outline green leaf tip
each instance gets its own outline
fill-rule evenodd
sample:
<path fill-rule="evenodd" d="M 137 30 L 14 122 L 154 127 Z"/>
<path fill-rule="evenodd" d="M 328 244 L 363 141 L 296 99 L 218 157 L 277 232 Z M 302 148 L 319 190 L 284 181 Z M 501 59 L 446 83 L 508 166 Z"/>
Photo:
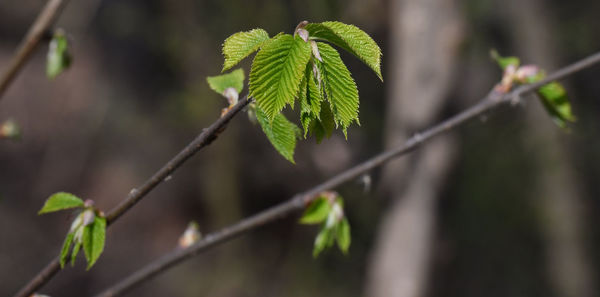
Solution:
<path fill-rule="evenodd" d="M 244 70 L 241 68 L 226 74 L 215 76 L 211 76 L 207 77 L 207 81 L 211 89 L 216 92 L 222 95 L 227 88 L 234 88 L 239 94 L 243 90 L 244 80 L 245 79 Z"/>
<path fill-rule="evenodd" d="M 84 227 L 82 242 L 84 253 L 88 264 L 86 269 L 88 270 L 94 265 L 100 256 L 103 251 L 105 242 L 106 218 L 95 216 L 93 223 L 90 224 Z"/>
<path fill-rule="evenodd" d="M 306 26 L 306 29 L 309 33 L 312 39 L 324 40 L 342 48 L 357 57 L 373 70 L 381 81 L 383 81 L 381 70 L 381 61 L 382 51 L 374 40 L 366 33 L 356 26 L 333 21 L 318 23 L 311 23 Z"/>
<path fill-rule="evenodd" d="M 268 33 L 262 29 L 254 29 L 249 31 L 236 33 L 227 38 L 224 42 L 222 50 L 225 60 L 222 71 L 226 71 L 236 65 L 245 58 L 260 48 L 269 38 Z"/>
<path fill-rule="evenodd" d="M 52 79 L 54 78 L 67 69 L 68 69 L 71 64 L 72 58 L 69 52 L 68 47 L 68 41 L 63 30 L 57 29 L 52 39 L 49 44 L 49 49 L 47 54 L 46 69 L 46 74 L 48 78 Z"/>
<path fill-rule="evenodd" d="M 42 214 L 47 213 L 68 209 L 82 207 L 84 206 L 84 202 L 76 196 L 72 194 L 64 192 L 59 192 L 50 196 L 46 201 L 44 205 L 38 214 Z"/>
<path fill-rule="evenodd" d="M 494 49 L 493 48 L 490 52 L 490 56 L 491 56 L 493 60 L 495 60 L 502 70 L 505 70 L 509 65 L 513 65 L 515 67 L 519 67 L 520 65 L 520 60 L 518 57 L 512 56 L 504 57 L 500 56 L 498 52 Z"/>
<path fill-rule="evenodd" d="M 269 120 L 273 120 L 276 114 L 280 113 L 283 108 L 286 104 L 293 104 L 295 97 L 298 93 L 305 68 L 311 56 L 311 52 L 310 45 L 298 36 L 294 37 L 288 34 L 283 34 L 273 39 L 269 42 L 265 44 L 255 57 L 253 62 L 249 80 L 250 90 L 250 96 L 254 97 L 258 106 L 266 115 Z"/>
<path fill-rule="evenodd" d="M 299 128 L 295 124 L 291 122 L 282 114 L 276 114 L 273 120 L 271 122 L 265 113 L 258 107 L 256 107 L 256 117 L 263 131 L 274 148 L 286 159 L 292 163 L 295 164 L 294 158 L 293 158 L 298 136 L 301 132 Z"/>

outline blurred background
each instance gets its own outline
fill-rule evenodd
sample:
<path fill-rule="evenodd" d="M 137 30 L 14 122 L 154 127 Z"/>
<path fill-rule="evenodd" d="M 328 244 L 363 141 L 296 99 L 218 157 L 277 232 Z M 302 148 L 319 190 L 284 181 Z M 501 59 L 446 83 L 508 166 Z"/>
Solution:
<path fill-rule="evenodd" d="M 69 34 L 74 62 L 70 70 L 51 81 L 44 76 L 47 43 L 40 47 L 0 102 L 0 122 L 11 118 L 22 127 L 21 141 L 0 141 L 0 296 L 9 296 L 19 289 L 58 253 L 70 221 L 68 213 L 35 215 L 49 195 L 63 190 L 94 201 L 104 211 L 114 206 L 217 118 L 226 101 L 209 89 L 204 77 L 218 74 L 222 68 L 221 43 L 233 33 L 259 27 L 273 35 L 282 31 L 290 34 L 300 21 L 338 20 L 356 25 L 371 35 L 382 47 L 384 84 L 354 56 L 341 53 L 359 88 L 361 126 L 350 128 L 347 142 L 339 131 L 318 146 L 313 138 L 299 143 L 293 166 L 274 151 L 259 127 L 251 124 L 243 113 L 236 117 L 217 141 L 199 153 L 108 230 L 105 252 L 92 270 L 86 272 L 82 255 L 74 268 L 66 268 L 40 291 L 51 296 L 91 296 L 175 247 L 178 238 L 191 220 L 198 221 L 202 233 L 209 233 L 276 204 L 454 114 L 482 98 L 502 76 L 488 53 L 493 48 L 551 71 L 600 50 L 600 1 L 480 0 L 244 0 L 91 0 L 70 2 L 56 24 Z M 578 121 L 568 133 L 556 127 L 535 99 L 498 110 L 431 142 L 409 156 L 372 173 L 370 190 L 357 180 L 336 189 L 344 197 L 352 231 L 352 246 L 347 257 L 334 248 L 312 260 L 312 245 L 317 228 L 297 224 L 297 216 L 281 220 L 222 245 L 176 267 L 131 291 L 127 296 L 370 296 L 435 297 L 518 296 L 598 297 L 600 268 L 600 230 L 594 216 L 600 211 L 600 101 L 599 66 L 564 80 Z M 45 1 L 1 0 L 0 5 L 0 65 L 3 69 Z M 241 64 L 248 71 L 251 59 Z"/>

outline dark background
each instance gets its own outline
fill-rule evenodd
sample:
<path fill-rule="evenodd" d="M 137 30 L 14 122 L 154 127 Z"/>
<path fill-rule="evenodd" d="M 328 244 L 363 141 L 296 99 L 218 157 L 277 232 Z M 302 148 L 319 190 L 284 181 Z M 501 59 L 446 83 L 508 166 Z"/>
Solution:
<path fill-rule="evenodd" d="M 14 119 L 24 132 L 21 141 L 0 141 L 0 296 L 12 295 L 57 254 L 70 223 L 69 212 L 36 216 L 47 196 L 63 190 L 94 201 L 104 211 L 114 206 L 217 118 L 226 101 L 209 89 L 204 77 L 218 74 L 222 68 L 221 43 L 232 33 L 262 27 L 272 36 L 281 31 L 291 33 L 298 22 L 334 20 L 354 24 L 370 34 L 382 47 L 384 84 L 369 69 L 350 54 L 341 53 L 359 87 L 361 127 L 351 126 L 347 142 L 339 131 L 319 146 L 311 139 L 298 143 L 294 166 L 277 154 L 258 126 L 252 125 L 243 113 L 236 117 L 219 139 L 192 159 L 109 229 L 105 251 L 95 266 L 86 273 L 82 255 L 75 268 L 67 267 L 40 292 L 53 296 L 87 296 L 95 294 L 174 247 L 189 221 L 195 220 L 206 234 L 285 200 L 385 148 L 389 99 L 393 101 L 398 63 L 394 64 L 398 1 L 270 0 L 222 1 L 178 0 L 94 0 L 70 2 L 56 24 L 68 32 L 74 61 L 71 69 L 50 82 L 44 73 L 47 44 L 41 46 L 0 102 L 0 121 Z M 455 153 L 436 193 L 432 239 L 427 244 L 427 270 L 418 286 L 418 296 L 597 296 L 600 261 L 600 233 L 595 216 L 600 209 L 600 136 L 600 67 L 595 67 L 565 80 L 578 121 L 569 132 L 559 130 L 547 116 L 530 115 L 540 104 L 535 100 L 499 110 L 452 132 Z M 297 216 L 283 219 L 225 244 L 176 267 L 135 289 L 127 296 L 376 296 L 372 288 L 378 285 L 376 258 L 381 240 L 380 226 L 394 204 L 377 169 L 372 175 L 372 190 L 367 192 L 355 181 L 336 189 L 344 197 L 353 235 L 348 257 L 333 249 L 313 260 L 311 254 L 316 228 L 297 224 Z M 600 1 L 486 1 L 467 0 L 451 2 L 461 24 L 448 85 L 432 119 L 406 128 L 410 135 L 478 101 L 502 76 L 487 54 L 491 48 L 522 57 L 525 63 L 536 63 L 550 71 L 589 55 L 600 48 Z M 40 0 L 1 0 L 0 5 L 0 69 L 4 67 L 44 3 Z M 548 37 L 541 41 L 525 36 L 530 21 Z M 407 185 L 410 171 L 396 182 Z M 553 169 L 564 175 L 544 178 Z M 437 1 L 430 1 L 429 9 L 438 10 Z M 558 199 L 547 199 L 549 193 L 559 193 Z M 250 59 L 241 65 L 249 71 Z M 409 296 L 390 292 L 387 296 Z M 409 252 L 397 247 L 398 254 Z"/>

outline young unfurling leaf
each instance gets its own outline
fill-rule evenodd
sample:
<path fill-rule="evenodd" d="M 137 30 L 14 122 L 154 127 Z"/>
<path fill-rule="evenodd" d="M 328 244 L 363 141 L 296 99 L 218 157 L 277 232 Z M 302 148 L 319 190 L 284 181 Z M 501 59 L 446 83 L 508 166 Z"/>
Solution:
<path fill-rule="evenodd" d="M 331 210 L 331 206 L 327 199 L 323 197 L 319 197 L 309 204 L 302 216 L 299 223 L 306 224 L 319 224 L 324 222 L 329 214 Z"/>
<path fill-rule="evenodd" d="M 355 26 L 346 24 L 339 22 L 330 22 L 315 23 L 307 24 L 306 29 L 309 33 L 311 38 L 323 40 L 330 42 L 344 49 L 357 57 L 370 67 L 376 73 L 379 78 L 383 81 L 381 73 L 381 50 L 375 41 L 366 33 Z"/>
<path fill-rule="evenodd" d="M 62 269 L 64 266 L 74 238 L 74 232 L 69 232 L 66 237 L 61 250 L 60 259 L 60 263 Z"/>
<path fill-rule="evenodd" d="M 84 202 L 79 198 L 72 194 L 63 192 L 59 192 L 49 197 L 42 208 L 37 214 L 42 214 L 67 209 L 82 207 L 84 206 Z"/>
<path fill-rule="evenodd" d="M 358 105 L 359 107 L 358 91 L 355 83 L 348 70 L 341 59 L 338 52 L 330 46 L 324 43 L 318 43 L 318 47 L 323 61 L 320 65 L 321 73 L 323 80 L 325 92 L 327 96 L 336 125 L 341 126 L 345 135 L 347 135 L 346 130 L 351 123 L 355 121 L 358 123 Z"/>
<path fill-rule="evenodd" d="M 570 103 L 566 91 L 562 85 L 557 82 L 551 82 L 541 87 L 537 90 L 537 94 L 544 107 L 550 116 L 557 125 L 562 128 L 567 128 L 567 123 L 576 121 L 576 119 L 572 112 Z M 501 91 L 508 92 L 513 84 L 535 83 L 545 78 L 545 72 L 534 65 L 527 65 L 519 66 L 521 61 L 516 57 L 502 57 L 493 49 L 492 56 L 505 71 L 502 81 L 496 88 Z"/>
<path fill-rule="evenodd" d="M 269 42 L 259 51 L 254 60 L 252 66 L 249 85 L 250 91 L 250 95 L 256 99 L 257 105 L 265 114 L 269 120 L 273 120 L 276 114 L 280 112 L 286 104 L 293 104 L 295 96 L 297 95 L 306 65 L 310 59 L 311 53 L 310 45 L 298 36 L 294 37 L 288 34 L 285 34 L 275 38 Z"/>
<path fill-rule="evenodd" d="M 207 81 L 211 89 L 218 93 L 222 95 L 227 88 L 234 88 L 239 94 L 243 89 L 243 85 L 245 77 L 244 72 L 242 68 L 233 71 L 229 73 L 221 75 L 207 77 Z"/>
<path fill-rule="evenodd" d="M 351 241 L 350 226 L 348 221 L 345 217 L 338 225 L 336 231 L 336 239 L 338 246 L 343 253 L 347 255 L 350 245 Z"/>
<path fill-rule="evenodd" d="M 101 217 L 96 216 L 93 222 L 85 227 L 83 234 L 82 243 L 86 259 L 88 263 L 87 267 L 88 271 L 95 263 L 104 249 L 105 239 L 106 219 Z"/>
<path fill-rule="evenodd" d="M 309 224 L 321 224 L 321 228 L 314 241 L 313 256 L 315 258 L 326 248 L 333 246 L 336 241 L 339 248 L 345 255 L 348 252 L 351 240 L 350 230 L 350 226 L 348 221 L 344 214 L 343 207 L 343 199 L 334 192 L 323 192 L 314 200 L 309 204 L 300 220 L 300 223 Z"/>
<path fill-rule="evenodd" d="M 69 251 L 71 251 L 71 264 L 73 265 L 80 248 L 83 247 L 88 263 L 88 270 L 96 262 L 103 250 L 105 238 L 106 220 L 103 216 L 102 212 L 94 209 L 92 200 L 83 201 L 79 198 L 69 193 L 60 192 L 51 196 L 46 202 L 44 206 L 39 213 L 40 214 L 67 209 L 78 208 L 82 209 L 77 214 L 71 225 L 64 242 L 59 257 L 61 268 L 63 268 L 69 256 Z"/>
<path fill-rule="evenodd" d="M 287 159 L 293 162 L 293 151 L 295 147 L 297 127 L 280 114 L 283 109 L 288 103 L 293 107 L 296 99 L 300 99 L 300 122 L 304 131 L 304 136 L 315 135 L 318 144 L 324 137 L 329 137 L 334 128 L 340 127 L 347 138 L 347 127 L 355 122 L 359 125 L 358 114 L 359 101 L 357 87 L 351 75 L 335 49 L 325 42 L 341 47 L 357 57 L 366 64 L 382 79 L 381 70 L 381 49 L 369 35 L 355 26 L 336 22 L 326 22 L 314 24 L 303 21 L 297 27 L 293 35 L 280 33 L 270 39 L 264 30 L 260 29 L 237 33 L 227 38 L 222 49 L 225 57 L 224 70 L 230 68 L 252 53 L 258 51 L 252 63 L 249 78 L 249 100 L 255 99 L 257 108 L 250 110 L 249 114 L 254 116 L 254 111 L 261 111 L 256 115 L 263 130 L 276 149 Z M 221 94 L 233 89 L 223 87 L 215 81 L 216 77 L 212 77 L 208 79 L 213 89 Z M 241 87 L 238 86 L 236 95 Z M 229 110 L 225 109 L 223 114 Z"/>
<path fill-rule="evenodd" d="M 517 57 L 512 56 L 504 57 L 500 56 L 498 52 L 496 50 L 492 50 L 490 53 L 491 57 L 496 61 L 502 70 L 504 70 L 510 65 L 514 66 L 516 68 L 520 66 L 520 59 Z"/>
<path fill-rule="evenodd" d="M 567 122 L 575 122 L 576 118 L 572 113 L 571 106 L 565 90 L 563 86 L 556 82 L 547 84 L 538 89 L 537 93 L 540 98 L 543 105 L 551 117 L 557 125 L 563 128 L 567 128 Z"/>
<path fill-rule="evenodd" d="M 46 73 L 49 78 L 53 79 L 69 67 L 71 63 L 71 56 L 68 50 L 68 41 L 63 30 L 57 30 L 52 39 L 49 45 L 49 50 L 47 56 Z"/>
<path fill-rule="evenodd" d="M 0 123 L 0 139 L 10 139 L 14 140 L 19 139 L 21 135 L 19 126 L 18 125 L 15 121 L 11 120 L 7 120 L 2 123 Z"/>
<path fill-rule="evenodd" d="M 293 157 L 297 139 L 301 132 L 299 128 L 295 124 L 291 122 L 281 114 L 276 114 L 273 120 L 271 122 L 265 113 L 258 107 L 256 107 L 256 117 L 263 131 L 275 149 L 285 158 L 290 162 L 295 163 Z"/>

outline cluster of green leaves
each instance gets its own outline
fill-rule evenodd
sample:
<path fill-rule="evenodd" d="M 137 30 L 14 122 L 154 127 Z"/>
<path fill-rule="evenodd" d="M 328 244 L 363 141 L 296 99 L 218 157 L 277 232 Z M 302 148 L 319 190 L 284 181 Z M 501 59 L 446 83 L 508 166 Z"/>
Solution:
<path fill-rule="evenodd" d="M 299 128 L 281 114 L 284 107 L 289 104 L 293 109 L 296 100 L 300 100 L 300 121 L 304 130 L 304 137 L 314 134 L 318 142 L 331 135 L 334 128 L 341 128 L 346 137 L 348 128 L 353 122 L 359 124 L 358 114 L 359 100 L 357 87 L 349 71 L 341 59 L 339 53 L 328 43 L 338 46 L 354 55 L 369 66 L 381 80 L 381 50 L 372 38 L 357 27 L 339 22 L 308 23 L 303 21 L 297 28 L 293 35 L 281 33 L 271 38 L 265 30 L 259 29 L 236 33 L 225 40 L 222 51 L 225 58 L 223 71 L 230 69 L 250 55 L 258 51 L 252 63 L 249 78 L 249 95 L 256 100 L 255 112 L 262 129 L 276 149 L 287 159 L 292 162 Z M 211 87 L 220 93 L 221 88 Z"/>
<path fill-rule="evenodd" d="M 567 122 L 575 122 L 576 119 L 572 112 L 571 106 L 565 89 L 559 82 L 551 82 L 541 87 L 537 90 L 537 94 L 542 104 L 555 123 L 562 128 L 567 128 Z M 514 56 L 502 57 L 496 51 L 492 51 L 492 56 L 498 64 L 505 72 L 505 77 L 507 74 L 507 69 L 512 68 L 510 81 L 517 83 L 534 83 L 543 80 L 546 76 L 545 72 L 532 65 L 526 65 L 522 66 L 519 58 Z"/>
<path fill-rule="evenodd" d="M 77 214 L 65 239 L 60 256 L 60 261 L 61 267 L 64 267 L 70 252 L 70 257 L 71 265 L 74 265 L 76 257 L 82 247 L 88 264 L 86 269 L 90 269 L 97 260 L 104 249 L 106 224 L 106 220 L 101 212 L 94 209 L 91 202 L 85 202 L 81 199 L 69 193 L 59 192 L 49 197 L 38 214 L 54 212 L 62 210 L 71 209 L 77 210 Z"/>
<path fill-rule="evenodd" d="M 332 247 L 335 242 L 343 253 L 347 254 L 350 246 L 351 240 L 350 226 L 348 221 L 344 214 L 343 207 L 343 199 L 335 193 L 331 192 L 324 192 L 309 204 L 305 211 L 300 219 L 300 223 L 305 224 L 321 224 L 320 230 L 315 239 L 313 250 L 313 257 L 316 257 L 326 248 Z"/>
<path fill-rule="evenodd" d="M 53 37 L 49 44 L 49 49 L 47 55 L 46 70 L 46 74 L 48 78 L 53 79 L 65 70 L 68 69 L 71 64 L 72 58 L 69 51 L 68 41 L 64 31 L 59 29 L 55 32 Z"/>

